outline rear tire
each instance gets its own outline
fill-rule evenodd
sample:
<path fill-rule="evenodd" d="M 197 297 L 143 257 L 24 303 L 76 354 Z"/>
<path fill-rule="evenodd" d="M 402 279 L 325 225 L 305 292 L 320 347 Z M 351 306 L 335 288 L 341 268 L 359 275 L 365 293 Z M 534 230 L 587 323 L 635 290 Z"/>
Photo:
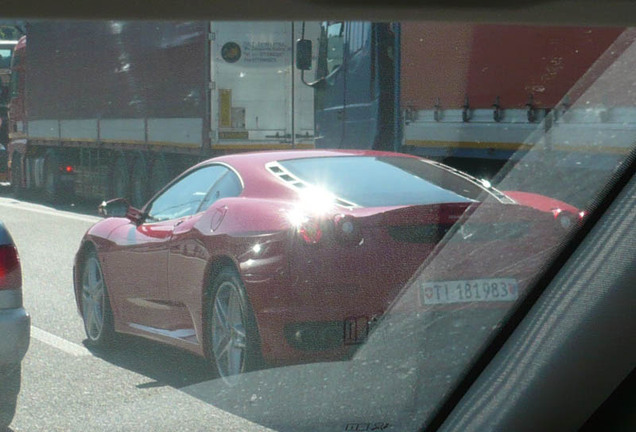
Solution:
<path fill-rule="evenodd" d="M 13 364 L 15 365 L 10 365 L 3 370 L 0 370 L 0 430 L 5 430 L 9 426 L 13 419 L 16 411 L 17 401 L 21 383 L 21 364 Z"/>
<path fill-rule="evenodd" d="M 220 272 L 213 282 L 206 311 L 207 332 L 208 336 L 207 344 L 209 357 L 214 363 L 219 375 L 227 385 L 234 385 L 239 374 L 257 369 L 262 366 L 262 360 L 258 332 L 253 312 L 247 298 L 244 287 L 239 275 L 233 268 L 227 267 Z"/>
<path fill-rule="evenodd" d="M 100 263 L 96 253 L 92 252 L 87 255 L 83 263 L 81 282 L 81 296 L 82 316 L 88 345 L 96 347 L 104 347 L 110 345 L 113 341 L 115 337 L 114 322 L 110 300 L 103 276 Z"/>

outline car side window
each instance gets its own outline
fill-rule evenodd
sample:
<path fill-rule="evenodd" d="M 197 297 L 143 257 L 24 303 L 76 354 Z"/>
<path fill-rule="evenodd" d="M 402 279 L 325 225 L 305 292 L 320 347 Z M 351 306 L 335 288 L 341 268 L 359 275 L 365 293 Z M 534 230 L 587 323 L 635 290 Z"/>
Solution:
<path fill-rule="evenodd" d="M 198 212 L 204 211 L 210 207 L 213 203 L 222 198 L 239 196 L 242 190 L 242 185 L 240 180 L 236 174 L 230 170 L 227 169 L 225 174 L 218 180 L 210 190 L 200 205 Z"/>
<path fill-rule="evenodd" d="M 200 168 L 186 175 L 175 182 L 152 202 L 148 210 L 147 222 L 156 222 L 179 218 L 194 214 L 199 208 L 202 202 L 206 197 L 212 186 L 216 184 L 229 170 L 225 166 L 219 165 L 209 165 Z"/>

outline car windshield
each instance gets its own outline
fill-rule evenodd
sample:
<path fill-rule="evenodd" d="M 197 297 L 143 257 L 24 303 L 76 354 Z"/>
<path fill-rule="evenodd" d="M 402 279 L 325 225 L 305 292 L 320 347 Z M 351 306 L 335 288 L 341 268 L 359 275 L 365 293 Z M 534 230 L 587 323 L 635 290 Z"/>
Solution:
<path fill-rule="evenodd" d="M 475 183 L 440 168 L 417 159 L 396 157 L 333 157 L 329 158 L 298 159 L 278 162 L 298 178 L 312 185 L 329 191 L 340 198 L 364 207 L 375 207 L 457 202 L 469 202 L 477 199 L 485 190 Z"/>
<path fill-rule="evenodd" d="M 0 215 L 21 255 L 24 307 L 32 317 L 30 347 L 21 363 L 21 385 L 12 430 L 164 430 L 415 431 L 427 426 L 522 304 L 534 295 L 544 274 L 597 208 L 598 202 L 636 154 L 636 28 L 492 24 L 469 22 L 273 21 L 25 20 L 0 20 L 13 40 L 11 65 L 0 60 L 0 153 Z"/>

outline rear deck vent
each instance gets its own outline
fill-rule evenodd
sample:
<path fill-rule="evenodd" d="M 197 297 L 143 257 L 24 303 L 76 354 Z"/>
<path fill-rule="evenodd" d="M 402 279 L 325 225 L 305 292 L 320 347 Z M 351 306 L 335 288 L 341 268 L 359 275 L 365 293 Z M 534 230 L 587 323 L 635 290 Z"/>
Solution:
<path fill-rule="evenodd" d="M 299 190 L 308 188 L 310 185 L 304 181 L 300 179 L 280 165 L 276 162 L 271 162 L 265 165 L 268 171 L 293 188 Z M 355 208 L 359 206 L 354 203 L 348 201 L 340 198 L 336 197 L 335 201 L 338 206 L 348 208 Z"/>

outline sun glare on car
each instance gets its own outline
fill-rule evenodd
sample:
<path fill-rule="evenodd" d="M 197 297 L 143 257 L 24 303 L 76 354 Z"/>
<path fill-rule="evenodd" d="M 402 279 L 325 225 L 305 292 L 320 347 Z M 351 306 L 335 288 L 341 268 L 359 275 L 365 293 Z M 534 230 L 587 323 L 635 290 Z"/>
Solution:
<path fill-rule="evenodd" d="M 335 205 L 336 201 L 336 197 L 327 190 L 321 187 L 307 187 L 299 192 L 299 199 L 295 208 L 294 208 L 287 213 L 287 217 L 289 221 L 295 228 L 305 224 L 310 217 L 319 217 L 329 212 Z"/>

